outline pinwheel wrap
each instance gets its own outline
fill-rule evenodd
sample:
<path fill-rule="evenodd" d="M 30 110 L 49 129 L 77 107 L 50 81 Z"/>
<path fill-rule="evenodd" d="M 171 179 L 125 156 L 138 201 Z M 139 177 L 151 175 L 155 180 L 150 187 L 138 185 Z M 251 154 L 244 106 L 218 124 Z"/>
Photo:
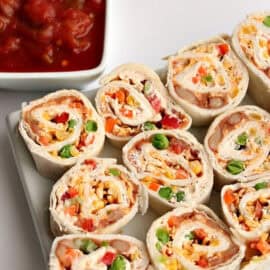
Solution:
<path fill-rule="evenodd" d="M 221 35 L 207 40 L 198 42 L 179 50 L 177 54 L 168 58 L 168 65 L 167 84 L 169 92 L 172 97 L 192 118 L 192 123 L 197 126 L 207 125 L 219 114 L 237 106 L 245 96 L 249 80 L 247 71 L 245 67 L 237 57 L 231 48 L 229 36 Z"/>
<path fill-rule="evenodd" d="M 208 154 L 216 175 L 216 181 L 217 187 L 234 182 L 246 182 L 270 175 L 270 158 L 269 154 L 270 148 L 270 115 L 265 111 L 255 106 L 240 106 L 217 117 L 210 126 L 205 137 L 205 148 Z"/>
<path fill-rule="evenodd" d="M 136 176 L 147 189 L 150 197 L 150 203 L 152 208 L 159 212 L 165 212 L 172 208 L 180 206 L 184 201 L 194 205 L 195 204 L 204 203 L 208 201 L 213 185 L 213 171 L 202 145 L 197 141 L 193 135 L 185 131 L 169 130 L 157 130 L 144 132 L 136 136 L 127 143 L 123 149 L 123 159 L 124 163 Z"/>
<path fill-rule="evenodd" d="M 106 134 L 112 143 L 118 146 L 121 146 L 137 134 L 143 131 L 162 128 L 171 129 L 188 129 L 191 124 L 191 118 L 178 106 L 170 101 L 165 88 L 157 74 L 149 68 L 140 64 L 123 64 L 101 79 L 101 87 L 98 92 L 96 98 L 96 106 L 99 113 L 103 118 L 105 125 Z"/>
<path fill-rule="evenodd" d="M 148 198 L 147 193 L 144 188 L 136 179 L 132 174 L 130 174 L 124 166 L 116 164 L 116 160 L 112 159 L 102 159 L 84 158 L 62 176 L 53 187 L 50 198 L 51 229 L 55 236 L 64 234 L 93 232 L 98 233 L 113 233 L 117 232 L 130 221 L 139 212 L 143 214 L 146 212 L 148 205 Z"/>
<path fill-rule="evenodd" d="M 59 237 L 55 239 L 52 246 L 50 255 L 49 268 L 51 270 L 107 270 L 111 269 L 122 270 L 148 270 L 152 269 L 149 263 L 149 258 L 144 243 L 132 237 L 123 235 L 105 234 L 100 235 L 88 233 L 89 234 L 76 234 Z"/>
<path fill-rule="evenodd" d="M 187 205 L 176 208 L 172 211 L 167 213 L 154 221 L 147 234 L 147 245 L 152 263 L 157 270 L 177 269 L 194 270 L 198 270 L 202 269 L 209 270 L 234 270 L 239 269 L 241 260 L 244 256 L 245 247 L 234 237 L 223 223 L 214 213 L 214 212 L 205 206 L 201 205 L 194 207 Z"/>
<path fill-rule="evenodd" d="M 57 179 L 69 168 L 74 165 L 79 157 L 87 153 L 88 155 L 95 156 L 100 152 L 104 144 L 105 134 L 104 128 L 102 120 L 98 115 L 91 103 L 83 94 L 75 90 L 61 90 L 47 95 L 42 98 L 32 101 L 22 108 L 21 117 L 19 128 L 20 133 L 33 157 L 37 169 L 41 174 L 50 178 Z"/>
<path fill-rule="evenodd" d="M 235 51 L 248 68 L 250 80 L 249 92 L 258 105 L 269 111 L 270 111 L 270 52 L 269 48 L 270 40 L 270 12 L 265 11 L 260 13 L 254 13 L 247 16 L 234 30 L 232 38 L 232 45 Z"/>
<path fill-rule="evenodd" d="M 267 269 L 266 266 L 270 261 L 270 207 L 269 209 L 270 201 L 270 178 L 263 178 L 258 180 L 247 183 L 239 183 L 232 185 L 227 185 L 223 187 L 221 194 L 222 209 L 225 218 L 227 222 L 232 229 L 235 235 L 241 239 L 246 245 L 247 252 L 246 252 L 244 260 L 242 264 L 245 270 L 258 269 Z"/>

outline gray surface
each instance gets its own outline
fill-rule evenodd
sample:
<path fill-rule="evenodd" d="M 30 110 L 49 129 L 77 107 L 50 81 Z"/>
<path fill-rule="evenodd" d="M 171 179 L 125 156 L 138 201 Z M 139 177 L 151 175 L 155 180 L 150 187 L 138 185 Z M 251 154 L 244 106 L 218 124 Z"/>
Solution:
<path fill-rule="evenodd" d="M 248 13 L 265 9 L 269 9 L 269 0 L 248 1 L 244 0 L 231 0 L 223 1 L 207 0 L 203 1 L 193 0 L 186 1 L 180 0 L 163 1 L 159 0 L 114 0 L 111 8 L 109 42 L 107 65 L 107 71 L 119 64 L 129 61 L 136 61 L 148 64 L 154 68 L 158 68 L 164 64 L 162 57 L 176 51 L 179 47 L 193 41 L 213 35 L 220 32 L 230 33 L 235 25 Z M 1 151 L 0 160 L 0 210 L 1 214 L 0 233 L 1 237 L 0 244 L 1 269 L 23 270 L 36 269 L 45 269 L 37 239 L 21 183 L 20 183 L 8 141 L 5 124 L 5 116 L 9 113 L 19 109 L 22 101 L 29 100 L 39 97 L 43 93 L 29 93 L 9 92 L 0 90 L 0 147 Z"/>

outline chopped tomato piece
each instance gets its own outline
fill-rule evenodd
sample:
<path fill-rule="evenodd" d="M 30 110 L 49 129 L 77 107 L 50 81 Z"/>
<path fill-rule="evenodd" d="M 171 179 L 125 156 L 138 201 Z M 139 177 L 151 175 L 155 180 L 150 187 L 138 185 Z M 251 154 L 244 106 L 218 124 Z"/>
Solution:
<path fill-rule="evenodd" d="M 173 116 L 169 115 L 165 115 L 161 121 L 162 127 L 165 128 L 171 129 L 175 129 L 179 128 L 180 124 L 179 126 L 180 122 L 179 124 L 179 119 Z"/>
<path fill-rule="evenodd" d="M 69 118 L 69 113 L 65 112 L 61 113 L 62 114 L 55 116 L 57 117 L 54 117 L 52 121 L 58 124 L 59 123 L 63 123 L 63 124 L 67 122 Z"/>
<path fill-rule="evenodd" d="M 106 252 L 102 258 L 101 257 L 101 262 L 105 264 L 106 265 L 111 265 L 114 260 L 116 256 L 116 254 L 112 252 Z"/>
<path fill-rule="evenodd" d="M 197 77 L 192 77 L 192 81 L 195 85 L 196 84 L 199 82 L 199 78 L 196 76 Z"/>
<path fill-rule="evenodd" d="M 198 70 L 198 72 L 200 76 L 204 76 L 207 75 L 207 70 L 202 66 L 200 66 Z"/>
<path fill-rule="evenodd" d="M 106 132 L 111 133 L 113 131 L 114 127 L 117 122 L 117 119 L 109 117 L 110 118 L 106 118 L 105 128 Z"/>
<path fill-rule="evenodd" d="M 203 268 L 209 267 L 208 266 L 208 261 L 206 257 L 202 256 L 201 256 L 197 262 L 197 265 Z"/>
<path fill-rule="evenodd" d="M 256 201 L 255 210 L 255 217 L 259 219 L 261 219 L 263 214 L 262 207 L 263 209 L 262 205 L 259 200 Z"/>
<path fill-rule="evenodd" d="M 62 195 L 61 199 L 64 200 L 73 198 L 78 195 L 78 191 L 73 187 L 71 187 Z"/>
<path fill-rule="evenodd" d="M 91 166 L 92 169 L 95 169 L 97 164 L 96 163 L 94 160 L 88 159 L 84 161 L 84 164 Z"/>
<path fill-rule="evenodd" d="M 131 110 L 125 109 L 123 106 L 120 110 L 121 114 L 126 117 L 128 118 L 132 118 L 133 114 L 133 112 Z"/>
<path fill-rule="evenodd" d="M 115 97 L 118 101 L 118 102 L 122 104 L 123 103 L 125 102 L 126 94 L 125 96 L 125 91 L 121 89 L 116 92 L 115 93 Z"/>
<path fill-rule="evenodd" d="M 161 108 L 161 102 L 159 98 L 155 95 L 151 95 L 153 96 L 149 96 L 148 99 L 148 100 L 152 107 L 155 111 L 156 112 L 160 112 Z"/>
<path fill-rule="evenodd" d="M 49 145 L 49 144 L 51 140 L 52 139 L 48 136 L 41 136 L 39 137 L 39 141 L 42 145 L 46 146 Z"/>
<path fill-rule="evenodd" d="M 218 47 L 220 55 L 225 55 L 227 52 L 228 54 L 229 48 L 228 44 L 225 43 L 223 44 L 218 45 Z"/>
<path fill-rule="evenodd" d="M 188 174 L 184 169 L 180 168 L 178 170 L 177 168 L 176 174 L 176 178 L 179 179 L 187 179 L 189 175 Z"/>
<path fill-rule="evenodd" d="M 260 240 L 259 240 L 256 245 L 256 247 L 262 254 L 266 254 L 270 252 L 270 246 L 266 241 Z"/>
<path fill-rule="evenodd" d="M 170 150 L 176 154 L 179 154 L 183 152 L 186 147 L 183 142 L 175 138 L 172 138 L 170 141 Z"/>
<path fill-rule="evenodd" d="M 193 231 L 197 239 L 202 240 L 206 237 L 207 237 L 207 233 L 203 230 L 205 229 L 200 228 L 198 229 L 196 229 Z"/>
<path fill-rule="evenodd" d="M 155 182 L 151 182 L 149 185 L 149 189 L 155 191 L 157 191 L 159 189 L 160 185 L 159 184 Z"/>
<path fill-rule="evenodd" d="M 71 216 L 76 216 L 78 212 L 78 205 L 74 205 L 76 204 L 70 206 L 66 208 L 65 208 L 64 212 L 66 213 L 64 214 L 67 214 Z"/>
<path fill-rule="evenodd" d="M 227 205 L 230 205 L 235 202 L 236 198 L 232 190 L 230 189 L 229 189 L 225 192 L 224 196 L 224 200 Z"/>
<path fill-rule="evenodd" d="M 86 230 L 84 231 L 92 232 L 94 229 L 94 225 L 93 220 L 89 218 L 90 219 L 84 219 L 81 221 L 81 225 L 82 229 Z"/>
<path fill-rule="evenodd" d="M 178 218 L 175 216 L 171 216 L 168 220 L 168 224 L 170 227 L 174 227 L 178 225 L 179 221 L 178 223 Z"/>

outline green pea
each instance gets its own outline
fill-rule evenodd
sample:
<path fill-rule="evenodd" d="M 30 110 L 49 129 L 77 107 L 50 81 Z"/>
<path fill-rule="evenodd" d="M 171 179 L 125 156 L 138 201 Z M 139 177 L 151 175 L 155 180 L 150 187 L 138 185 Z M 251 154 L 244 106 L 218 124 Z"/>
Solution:
<path fill-rule="evenodd" d="M 169 144 L 169 140 L 168 139 L 165 135 L 161 134 L 155 134 L 154 136 L 153 134 L 152 141 L 152 145 L 156 148 L 160 150 L 168 148 Z"/>
<path fill-rule="evenodd" d="M 226 167 L 226 170 L 233 175 L 236 175 L 240 173 L 245 170 L 245 167 L 244 162 L 237 160 L 232 160 L 230 161 L 229 161 Z"/>
<path fill-rule="evenodd" d="M 97 123 L 93 120 L 88 120 L 85 125 L 85 130 L 88 132 L 93 132 L 97 131 L 98 125 L 97 127 Z"/>
<path fill-rule="evenodd" d="M 186 238 L 190 240 L 193 240 L 195 237 L 194 233 L 191 231 L 191 232 L 185 235 L 185 239 Z"/>
<path fill-rule="evenodd" d="M 258 190 L 263 189 L 268 187 L 268 186 L 267 182 L 259 182 L 261 183 L 256 183 L 254 187 L 257 191 Z"/>
<path fill-rule="evenodd" d="M 153 130 L 157 128 L 158 127 L 154 126 L 156 125 L 150 122 L 145 122 L 143 126 L 143 129 L 144 131 Z"/>
<path fill-rule="evenodd" d="M 158 251 L 161 252 L 162 250 L 162 246 L 160 242 L 157 242 L 155 246 Z"/>
<path fill-rule="evenodd" d="M 270 16 L 266 16 L 263 21 L 263 24 L 268 27 L 270 27 Z"/>
<path fill-rule="evenodd" d="M 161 197 L 168 200 L 172 198 L 173 194 L 173 192 L 171 188 L 169 187 L 163 187 L 161 188 L 160 188 L 158 192 L 160 197 Z"/>
<path fill-rule="evenodd" d="M 60 157 L 64 158 L 68 158 L 72 157 L 71 153 L 71 149 L 72 145 L 68 144 L 69 145 L 66 145 L 61 148 L 59 153 Z"/>
<path fill-rule="evenodd" d="M 120 255 L 118 255 L 113 262 L 109 269 L 112 270 L 125 270 L 126 268 L 126 263 L 124 257 Z"/>
<path fill-rule="evenodd" d="M 245 146 L 247 143 L 248 138 L 248 134 L 245 132 L 241 134 L 237 137 L 236 142 L 237 144 L 241 146 Z"/>
<path fill-rule="evenodd" d="M 213 81 L 213 77 L 209 74 L 207 75 L 202 77 L 202 80 L 205 82 L 212 82 Z"/>
<path fill-rule="evenodd" d="M 109 171 L 110 175 L 116 176 L 120 176 L 121 172 L 117 169 L 115 168 L 110 168 Z"/>
<path fill-rule="evenodd" d="M 170 238 L 169 234 L 167 230 L 163 228 L 159 228 L 158 230 L 157 228 L 156 235 L 157 239 L 163 244 L 167 244 L 165 243 L 169 242 Z"/>
<path fill-rule="evenodd" d="M 184 200 L 185 198 L 185 192 L 184 191 L 180 191 L 176 193 L 176 196 L 177 202 L 180 202 Z"/>
<path fill-rule="evenodd" d="M 71 129 L 75 127 L 77 123 L 75 119 L 70 119 L 68 122 L 68 128 Z"/>
<path fill-rule="evenodd" d="M 86 239 L 81 241 L 80 250 L 81 250 L 85 253 L 87 254 L 92 252 L 93 251 L 97 249 L 97 245 L 91 240 L 90 239 Z"/>

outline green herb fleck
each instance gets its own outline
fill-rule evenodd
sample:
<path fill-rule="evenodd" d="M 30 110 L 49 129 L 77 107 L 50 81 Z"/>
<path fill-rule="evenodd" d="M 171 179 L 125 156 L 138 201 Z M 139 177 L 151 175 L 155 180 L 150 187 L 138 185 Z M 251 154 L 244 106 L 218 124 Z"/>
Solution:
<path fill-rule="evenodd" d="M 263 21 L 263 24 L 268 27 L 270 27 L 270 16 L 266 16 Z"/>
<path fill-rule="evenodd" d="M 77 123 L 75 119 L 70 119 L 68 122 L 68 129 L 73 129 L 75 127 Z"/>
<path fill-rule="evenodd" d="M 245 167 L 244 162 L 237 160 L 232 160 L 230 161 L 229 161 L 226 167 L 226 170 L 233 175 L 236 175 L 240 173 L 245 170 Z"/>
<path fill-rule="evenodd" d="M 167 230 L 163 228 L 159 228 L 156 232 L 156 236 L 158 239 L 162 244 L 167 244 L 165 243 L 169 242 L 170 238 L 169 234 Z"/>
<path fill-rule="evenodd" d="M 194 233 L 191 231 L 191 232 L 185 235 L 185 239 L 186 238 L 190 240 L 193 240 L 195 237 Z"/>
<path fill-rule="evenodd" d="M 161 189 L 160 187 L 158 194 L 159 192 L 159 196 L 165 199 L 170 200 L 172 198 L 173 194 L 173 192 L 171 188 L 169 187 L 162 187 Z"/>
<path fill-rule="evenodd" d="M 245 146 L 247 143 L 248 138 L 248 134 L 245 132 L 241 134 L 237 137 L 236 142 L 237 144 L 241 146 Z"/>
<path fill-rule="evenodd" d="M 121 172 L 116 168 L 110 168 L 109 170 L 109 174 L 115 176 L 120 176 Z"/>
<path fill-rule="evenodd" d="M 213 81 L 213 78 L 211 74 L 207 74 L 209 75 L 206 75 L 202 77 L 202 81 L 206 82 L 210 82 L 209 83 Z"/>
<path fill-rule="evenodd" d="M 155 124 L 154 124 L 150 122 L 145 122 L 143 125 L 143 130 L 145 131 L 152 130 L 156 129 L 156 128 Z"/>
<path fill-rule="evenodd" d="M 263 189 L 268 187 L 268 186 L 267 182 L 259 182 L 261 183 L 256 183 L 254 187 L 257 191 L 258 190 Z"/>
<path fill-rule="evenodd" d="M 176 196 L 177 202 L 180 202 L 184 200 L 185 198 L 185 192 L 184 191 L 180 191 L 176 193 Z"/>
<path fill-rule="evenodd" d="M 86 239 L 81 241 L 80 250 L 81 250 L 85 253 L 87 254 L 92 252 L 93 251 L 97 249 L 97 245 L 91 240 L 90 239 Z"/>
<path fill-rule="evenodd" d="M 147 94 L 149 92 L 151 85 L 152 84 L 148 81 L 146 81 L 144 85 L 144 92 Z"/>
<path fill-rule="evenodd" d="M 68 144 L 69 145 L 66 145 L 61 148 L 59 153 L 60 157 L 64 158 L 68 158 L 72 157 L 71 153 L 71 149 L 72 145 Z"/>

